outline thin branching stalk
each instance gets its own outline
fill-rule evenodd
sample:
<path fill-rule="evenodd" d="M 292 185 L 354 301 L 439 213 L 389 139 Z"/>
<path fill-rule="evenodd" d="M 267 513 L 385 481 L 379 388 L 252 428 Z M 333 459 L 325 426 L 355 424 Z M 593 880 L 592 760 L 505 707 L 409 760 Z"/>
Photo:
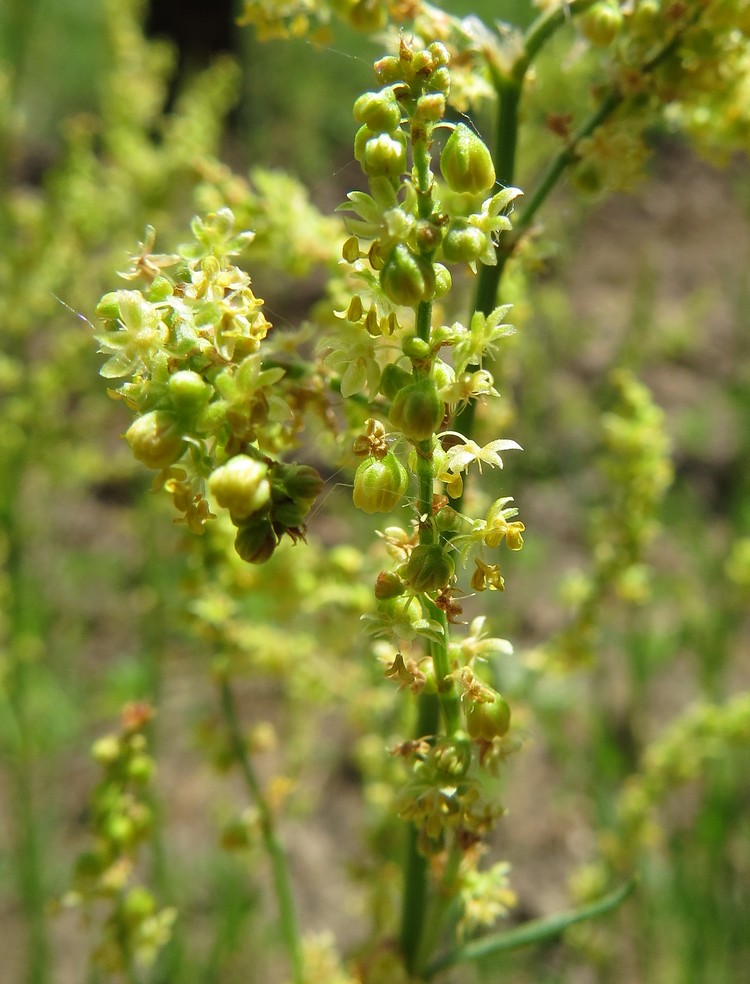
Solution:
<path fill-rule="evenodd" d="M 632 892 L 636 884 L 636 879 L 631 879 L 622 886 L 594 903 L 549 917 L 530 921 L 511 931 L 487 935 L 451 950 L 431 963 L 424 976 L 429 979 L 452 966 L 480 960 L 490 956 L 554 938 L 571 926 L 606 914 L 618 908 Z"/>
<path fill-rule="evenodd" d="M 303 966 L 301 946 L 288 859 L 276 832 L 273 813 L 253 768 L 246 746 L 237 710 L 235 696 L 229 679 L 223 676 L 220 682 L 220 705 L 229 736 L 234 758 L 258 810 L 263 844 L 271 864 L 278 907 L 282 938 L 290 961 L 294 984 L 301 984 L 303 977 Z"/>

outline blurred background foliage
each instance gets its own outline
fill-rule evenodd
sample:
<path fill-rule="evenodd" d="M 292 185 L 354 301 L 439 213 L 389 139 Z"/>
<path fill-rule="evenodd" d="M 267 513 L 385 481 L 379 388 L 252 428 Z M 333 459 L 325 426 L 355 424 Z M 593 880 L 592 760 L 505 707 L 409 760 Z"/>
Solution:
<path fill-rule="evenodd" d="M 311 188 L 311 201 L 326 213 L 362 178 L 351 156 L 351 103 L 371 82 L 372 42 L 337 26 L 330 43 L 258 41 L 233 25 L 229 4 L 107 2 L 103 0 L 5 0 L 0 6 L 0 549 L 2 553 L 2 842 L 0 846 L 0 940 L 7 979 L 28 984 L 86 981 L 87 932 L 75 913 L 53 913 L 49 902 L 64 895 L 89 822 L 87 800 L 96 775 L 84 752 L 128 700 L 151 699 L 159 711 L 151 734 L 159 767 L 156 834 L 143 874 L 181 912 L 174 937 L 147 978 L 155 982 L 259 981 L 279 977 L 252 846 L 238 864 L 219 847 L 230 842 L 243 801 L 228 777 L 215 778 L 223 752 L 205 666 L 229 658 L 247 679 L 243 697 L 268 774 L 291 777 L 287 827 L 306 926 L 334 929 L 343 947 L 357 945 L 366 904 L 387 927 L 394 888 L 393 864 L 362 859 L 356 846 L 365 835 L 381 858 L 397 856 L 385 789 L 395 767 L 381 751 L 403 731 L 358 631 L 379 557 L 368 546 L 370 525 L 348 514 L 347 475 L 332 475 L 304 563 L 290 547 L 263 570 L 222 575 L 225 542 L 217 531 L 215 584 L 198 584 L 200 565 L 118 436 L 127 425 L 122 406 L 106 400 L 87 319 L 151 223 L 165 247 L 181 240 L 191 213 L 218 194 L 214 157 L 241 175 L 254 168 L 284 168 Z M 518 657 L 499 674 L 532 738 L 510 770 L 499 850 L 513 862 L 519 920 L 555 911 L 600 889 L 603 859 L 625 874 L 639 861 L 643 883 L 619 914 L 540 949 L 492 959 L 481 979 L 552 984 L 737 984 L 750 964 L 750 809 L 747 690 L 750 685 L 750 335 L 747 331 L 750 186 L 744 157 L 717 172 L 669 133 L 653 133 L 648 176 L 631 194 L 585 202 L 563 187 L 545 213 L 545 228 L 509 288 L 519 332 L 496 375 L 504 398 L 491 432 L 511 433 L 526 448 L 503 476 L 502 492 L 515 494 L 530 536 L 489 610 L 493 631 L 514 640 Z M 673 475 L 656 523 L 625 582 L 596 585 L 623 518 L 643 492 L 636 466 L 650 453 L 661 463 L 668 445 Z M 275 323 L 296 323 L 321 293 L 330 252 L 325 244 L 294 291 L 273 236 L 274 205 L 252 277 Z M 539 67 L 538 103 L 585 98 L 553 49 Z M 529 3 L 446 3 L 453 12 L 529 21 Z M 548 133 L 528 142 L 517 180 L 521 186 L 544 154 Z M 571 654 L 564 634 L 585 613 L 587 651 Z M 703 700 L 735 708 L 734 717 L 688 716 Z M 256 223 L 272 193 L 256 173 Z M 320 220 L 310 205 L 311 236 Z"/>

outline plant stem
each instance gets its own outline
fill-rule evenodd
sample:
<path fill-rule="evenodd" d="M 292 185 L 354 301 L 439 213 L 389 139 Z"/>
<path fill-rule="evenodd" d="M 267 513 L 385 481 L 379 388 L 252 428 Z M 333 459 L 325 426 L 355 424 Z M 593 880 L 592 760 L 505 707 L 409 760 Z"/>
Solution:
<path fill-rule="evenodd" d="M 278 906 L 282 937 L 291 963 L 294 984 L 303 984 L 303 966 L 300 939 L 288 862 L 285 852 L 276 834 L 273 814 L 249 759 L 237 711 L 235 698 L 229 678 L 222 676 L 220 683 L 220 701 L 225 723 L 227 727 L 234 756 L 259 812 L 262 839 L 271 864 Z"/>
<path fill-rule="evenodd" d="M 453 949 L 436 960 L 428 967 L 425 976 L 429 979 L 438 973 L 456 964 L 479 960 L 491 955 L 517 949 L 523 946 L 547 940 L 561 933 L 570 926 L 605 914 L 617 908 L 635 888 L 636 878 L 631 878 L 627 883 L 594 903 L 549 917 L 530 921 L 513 930 L 489 935 Z"/>
<path fill-rule="evenodd" d="M 6 609 L 9 613 L 3 641 L 7 660 L 5 686 L 8 709 L 11 717 L 13 746 L 10 761 L 16 830 L 16 869 L 17 887 L 26 928 L 26 968 L 24 978 L 25 984 L 44 984 L 49 978 L 49 946 L 46 908 L 44 869 L 42 861 L 43 831 L 41 822 L 44 812 L 36 794 L 37 754 L 35 736 L 40 725 L 30 717 L 30 698 L 34 685 L 33 664 L 24 650 L 23 638 L 35 638 L 44 633 L 44 617 L 38 592 L 28 582 L 23 560 L 25 549 L 21 511 L 20 477 L 24 474 L 23 452 L 10 454 L 5 462 L 0 491 L 0 524 L 5 546 Z"/>
<path fill-rule="evenodd" d="M 461 862 L 464 855 L 457 847 L 453 846 L 450 851 L 444 873 L 437 891 L 431 900 L 425 920 L 424 930 L 416 962 L 416 970 L 423 975 L 430 959 L 439 942 L 445 919 L 448 910 L 455 897 L 455 883 L 458 875 Z"/>
<path fill-rule="evenodd" d="M 415 824 L 408 824 L 403 868 L 404 880 L 400 944 L 405 966 L 409 974 L 414 971 L 422 937 L 427 900 L 427 883 L 428 871 L 426 858 L 418 850 L 418 832 Z M 418 697 L 418 716 L 415 731 L 417 738 L 435 734 L 439 726 L 440 705 L 437 696 L 423 693 Z"/>

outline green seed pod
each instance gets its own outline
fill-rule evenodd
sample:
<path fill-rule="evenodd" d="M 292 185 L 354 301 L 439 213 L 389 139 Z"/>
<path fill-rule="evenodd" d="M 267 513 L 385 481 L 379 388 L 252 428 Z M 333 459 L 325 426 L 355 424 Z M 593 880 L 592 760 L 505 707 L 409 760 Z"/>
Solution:
<path fill-rule="evenodd" d="M 597 3 L 582 14 L 579 21 L 581 32 L 593 46 L 605 48 L 612 43 L 622 27 L 624 18 L 618 5 L 608 2 Z"/>
<path fill-rule="evenodd" d="M 414 335 L 407 335 L 402 342 L 402 350 L 405 355 L 413 361 L 423 361 L 429 358 L 431 353 L 431 349 L 429 344 L 426 340 Z"/>
<path fill-rule="evenodd" d="M 405 571 L 405 578 L 415 591 L 424 592 L 439 590 L 447 585 L 455 570 L 455 566 L 452 558 L 440 544 L 419 544 L 412 552 L 407 563 Z"/>
<path fill-rule="evenodd" d="M 489 190 L 495 183 L 496 177 L 495 170 L 489 150 L 473 130 L 463 124 L 458 124 L 449 137 L 441 155 L 440 164 L 443 176 L 450 189 L 458 193 L 468 193 L 475 194 Z"/>
<path fill-rule="evenodd" d="M 322 491 L 324 484 L 323 479 L 315 468 L 308 465 L 292 464 L 280 466 L 277 470 L 285 489 L 293 499 L 305 502 L 313 502 Z"/>
<path fill-rule="evenodd" d="M 443 257 L 449 262 L 468 263 L 476 261 L 486 249 L 487 241 L 486 235 L 479 229 L 460 220 L 451 224 L 442 242 Z"/>
<path fill-rule="evenodd" d="M 401 120 L 401 110 L 392 88 L 380 91 L 364 93 L 356 101 L 353 108 L 353 116 L 358 123 L 367 125 L 374 132 L 393 132 L 398 128 Z"/>
<path fill-rule="evenodd" d="M 254 564 L 261 564 L 267 561 L 272 555 L 277 545 L 277 539 L 269 520 L 263 519 L 239 528 L 235 540 L 235 550 L 244 561 Z"/>
<path fill-rule="evenodd" d="M 379 600 L 394 598 L 401 596 L 405 591 L 406 587 L 399 575 L 392 571 L 381 571 L 377 577 L 374 589 L 375 597 Z"/>
<path fill-rule="evenodd" d="M 182 370 L 173 374 L 169 380 L 169 392 L 174 409 L 178 415 L 193 416 L 199 413 L 209 403 L 212 392 L 212 387 L 204 381 L 198 373 L 188 370 Z"/>
<path fill-rule="evenodd" d="M 412 307 L 433 297 L 435 286 L 435 276 L 431 264 L 411 252 L 406 245 L 399 243 L 390 252 L 380 272 L 380 284 L 387 297 L 395 304 Z"/>
<path fill-rule="evenodd" d="M 177 425 L 173 414 L 163 410 L 154 410 L 136 419 L 127 430 L 125 437 L 136 459 L 154 469 L 160 469 L 168 466 L 178 459 L 183 449 L 183 438 L 180 429 Z"/>
<path fill-rule="evenodd" d="M 394 363 L 386 365 L 381 376 L 380 391 L 387 399 L 393 400 L 399 391 L 411 382 L 412 377 L 410 373 L 401 367 Z"/>
<path fill-rule="evenodd" d="M 219 505 L 228 509 L 235 523 L 243 520 L 260 511 L 269 502 L 271 491 L 267 465 L 244 454 L 235 456 L 214 471 L 209 478 L 209 489 Z"/>
<path fill-rule="evenodd" d="M 272 521 L 280 535 L 286 529 L 298 529 L 303 527 L 305 518 L 310 507 L 306 503 L 285 498 L 273 503 L 271 514 Z"/>
<path fill-rule="evenodd" d="M 441 532 L 454 532 L 460 529 L 462 522 L 462 515 L 450 506 L 445 506 L 435 514 L 435 524 L 437 529 Z"/>
<path fill-rule="evenodd" d="M 502 737 L 509 731 L 511 714 L 510 707 L 500 694 L 496 694 L 493 700 L 488 702 L 476 701 L 470 702 L 466 708 L 466 715 L 467 731 L 471 737 L 478 740 L 489 741 L 496 737 Z"/>
<path fill-rule="evenodd" d="M 428 439 L 438 430 L 443 420 L 445 412 L 444 402 L 440 398 L 435 381 L 430 377 L 426 377 L 401 389 L 394 399 L 389 416 L 390 422 L 410 440 L 419 441 Z"/>
<path fill-rule="evenodd" d="M 388 452 L 381 460 L 371 455 L 362 461 L 358 467 L 354 478 L 353 501 L 356 507 L 369 514 L 380 512 L 390 512 L 398 505 L 409 487 L 409 476 L 404 467 L 392 452 Z"/>
<path fill-rule="evenodd" d="M 393 134 L 383 133 L 373 137 L 366 142 L 361 162 L 363 170 L 371 177 L 384 176 L 396 178 L 405 170 L 407 157 L 406 148 L 406 139 L 404 134 L 397 132 Z"/>

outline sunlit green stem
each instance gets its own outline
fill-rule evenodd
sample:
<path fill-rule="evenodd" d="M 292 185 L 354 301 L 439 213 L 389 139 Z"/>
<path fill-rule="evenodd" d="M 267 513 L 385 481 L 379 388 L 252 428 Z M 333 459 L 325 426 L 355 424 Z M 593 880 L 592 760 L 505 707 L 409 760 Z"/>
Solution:
<path fill-rule="evenodd" d="M 301 984 L 303 977 L 303 966 L 299 932 L 287 857 L 276 833 L 273 814 L 252 766 L 247 750 L 238 715 L 230 680 L 223 676 L 220 681 L 220 693 L 221 707 L 231 743 L 233 754 L 258 810 L 262 839 L 271 864 L 279 912 L 281 933 L 291 964 L 294 984 Z"/>

